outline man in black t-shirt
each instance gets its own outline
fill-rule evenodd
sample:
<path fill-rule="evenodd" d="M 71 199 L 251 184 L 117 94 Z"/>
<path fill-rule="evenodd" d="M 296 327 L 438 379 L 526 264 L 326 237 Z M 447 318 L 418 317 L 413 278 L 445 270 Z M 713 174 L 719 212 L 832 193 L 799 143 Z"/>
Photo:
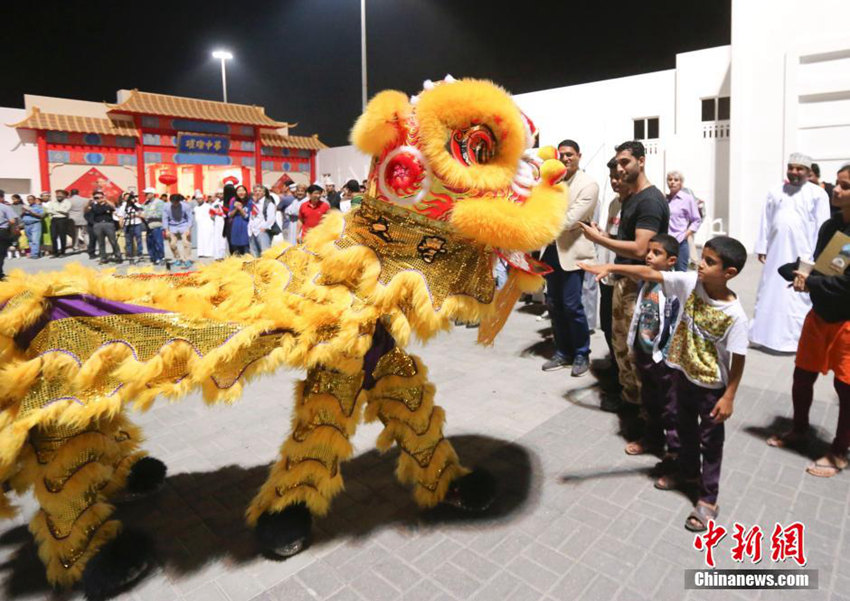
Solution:
<path fill-rule="evenodd" d="M 655 234 L 668 232 L 669 218 L 668 203 L 663 193 L 649 182 L 645 174 L 645 148 L 640 141 L 629 141 L 617 146 L 615 159 L 620 182 L 620 195 L 623 200 L 618 231 L 616 239 L 608 237 L 595 223 L 590 225 L 582 224 L 585 235 L 592 241 L 618 254 L 614 262 L 621 264 L 644 264 L 650 240 Z M 636 405 L 640 402 L 640 385 L 636 369 L 631 359 L 627 342 L 630 325 L 636 302 L 638 289 L 637 283 L 622 277 L 615 280 L 613 296 L 612 339 L 622 388 L 621 397 L 603 397 L 602 406 L 603 410 L 618 411 L 623 401 Z"/>

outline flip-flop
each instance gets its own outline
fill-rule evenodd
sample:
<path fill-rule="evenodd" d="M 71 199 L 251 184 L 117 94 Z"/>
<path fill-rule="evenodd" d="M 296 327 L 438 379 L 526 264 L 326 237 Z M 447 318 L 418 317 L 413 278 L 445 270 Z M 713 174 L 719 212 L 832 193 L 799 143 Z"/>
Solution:
<path fill-rule="evenodd" d="M 790 432 L 785 432 L 787 433 L 770 436 L 766 441 L 766 445 L 776 448 L 796 448 L 804 445 L 807 441 L 807 435 Z"/>
<path fill-rule="evenodd" d="M 639 441 L 631 441 L 624 447 L 624 451 L 627 455 L 634 456 L 646 454 L 653 454 L 658 450 L 647 446 L 645 446 L 643 442 Z"/>
<path fill-rule="evenodd" d="M 714 519 L 718 516 L 719 506 L 712 508 L 705 504 L 698 502 L 693 511 L 687 516 L 685 523 L 685 528 L 692 532 L 702 532 L 707 530 L 707 523 L 709 519 Z M 700 526 L 694 526 L 691 520 L 698 522 Z"/>
<path fill-rule="evenodd" d="M 820 459 L 815 461 L 806 468 L 806 472 L 816 477 L 827 478 L 832 478 L 842 471 L 846 465 L 842 467 L 830 462 L 827 458 L 820 458 L 825 460 L 829 463 L 820 463 Z M 827 473 L 816 473 L 816 470 L 827 470 Z"/>

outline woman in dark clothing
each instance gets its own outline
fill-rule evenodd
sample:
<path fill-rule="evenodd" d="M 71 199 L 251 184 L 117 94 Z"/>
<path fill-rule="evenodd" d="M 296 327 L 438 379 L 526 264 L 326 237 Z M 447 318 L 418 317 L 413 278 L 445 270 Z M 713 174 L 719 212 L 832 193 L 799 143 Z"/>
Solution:
<path fill-rule="evenodd" d="M 820 477 L 833 477 L 848 466 L 847 453 L 850 446 L 850 267 L 845 268 L 843 275 L 826 275 L 815 272 L 808 274 L 800 270 L 799 262 L 782 266 L 779 271 L 785 279 L 792 281 L 796 292 L 809 292 L 813 307 L 806 317 L 798 346 L 792 391 L 794 414 L 792 430 L 784 434 L 770 437 L 767 441 L 769 445 L 779 447 L 795 446 L 805 442 L 809 433 L 809 412 L 813 399 L 813 387 L 819 373 L 835 372 L 834 386 L 839 398 L 839 412 L 835 438 L 827 454 L 807 467 L 807 473 Z M 833 197 L 834 204 L 841 210 L 821 225 L 815 251 L 816 260 L 838 232 L 850 236 L 850 163 L 840 168 Z"/>
<path fill-rule="evenodd" d="M 249 249 L 249 241 L 248 224 L 251 214 L 254 209 L 254 204 L 246 186 L 240 185 L 234 190 L 236 194 L 229 206 L 228 217 L 230 224 L 229 239 L 230 255 L 242 255 L 247 253 Z"/>

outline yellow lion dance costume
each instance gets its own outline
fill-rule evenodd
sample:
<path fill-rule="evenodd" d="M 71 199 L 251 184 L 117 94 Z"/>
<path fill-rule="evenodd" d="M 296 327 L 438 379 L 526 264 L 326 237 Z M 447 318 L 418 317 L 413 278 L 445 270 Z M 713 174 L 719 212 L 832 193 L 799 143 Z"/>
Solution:
<path fill-rule="evenodd" d="M 4 493 L 32 489 L 41 509 L 29 524 L 52 585 L 69 587 L 81 581 L 88 597 L 106 597 L 136 578 L 146 565 L 140 551 L 145 546 L 111 518 L 116 495 L 148 491 L 164 478 L 165 467 L 139 449 L 141 435 L 124 414 L 127 404 L 144 411 L 158 396 L 179 397 L 199 387 L 208 403 L 236 401 L 246 380 L 284 365 L 307 371 L 307 378 L 296 386 L 292 429 L 268 478 L 246 512 L 265 549 L 284 557 L 301 550 L 309 534 L 311 515 L 323 515 L 342 486 L 341 463 L 352 455 L 351 437 L 361 416 L 385 424 L 376 444 L 380 450 L 399 444 L 398 479 L 412 486 L 416 503 L 427 508 L 443 501 L 479 510 L 489 503 L 486 480 L 464 468 L 442 430 L 445 412 L 434 404 L 435 390 L 420 359 L 403 351 L 412 334 L 424 340 L 457 321 L 480 323 L 479 341 L 490 343 L 521 292 L 539 289 L 544 268 L 523 253 L 545 246 L 559 234 L 567 202 L 564 169 L 551 148 L 532 156 L 534 129 L 506 92 L 488 81 L 445 79 L 412 98 L 393 90 L 376 95 L 351 131 L 352 143 L 373 157 L 367 192 L 360 208 L 345 215 L 332 211 L 311 231 L 303 245 L 271 248 L 261 259 L 232 258 L 185 274 L 108 275 L 75 265 L 58 272 L 35 275 L 14 273 L 0 288 L 0 510 L 6 518 L 15 512 Z M 497 291 L 493 271 L 497 255 L 511 266 L 507 283 Z"/>

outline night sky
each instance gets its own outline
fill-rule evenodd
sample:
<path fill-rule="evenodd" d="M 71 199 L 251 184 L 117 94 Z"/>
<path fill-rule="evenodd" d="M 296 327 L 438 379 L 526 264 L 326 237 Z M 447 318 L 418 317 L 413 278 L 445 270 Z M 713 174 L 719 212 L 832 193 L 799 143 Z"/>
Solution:
<path fill-rule="evenodd" d="M 24 93 L 113 102 L 119 88 L 221 100 L 220 65 L 210 54 L 216 46 L 231 50 L 236 58 L 228 63 L 228 97 L 231 102 L 261 105 L 271 117 L 300 124 L 291 133 L 304 136 L 316 133 L 330 146 L 346 144 L 348 131 L 361 110 L 359 0 L 288 0 L 100 2 L 41 1 L 4 3 L 3 59 L 0 63 L 0 106 L 22 107 Z M 369 94 L 391 87 L 415 94 L 425 79 L 453 75 L 491 78 L 515 94 L 674 67 L 676 53 L 730 43 L 731 0 L 663 2 L 578 1 L 367 0 Z"/>

